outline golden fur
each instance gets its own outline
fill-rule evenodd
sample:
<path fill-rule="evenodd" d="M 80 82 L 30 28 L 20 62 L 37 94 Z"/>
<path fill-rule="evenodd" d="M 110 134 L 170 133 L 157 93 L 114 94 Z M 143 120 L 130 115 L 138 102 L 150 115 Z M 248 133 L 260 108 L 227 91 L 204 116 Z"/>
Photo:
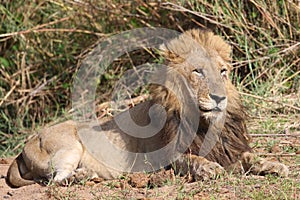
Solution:
<path fill-rule="evenodd" d="M 249 145 L 249 139 L 245 122 L 246 116 L 237 91 L 229 79 L 229 74 L 231 67 L 229 63 L 231 48 L 220 37 L 215 35 L 211 31 L 193 29 L 186 32 L 162 46 L 162 52 L 168 62 L 169 67 L 166 71 L 164 86 L 153 84 L 150 88 L 152 99 L 136 106 L 129 110 L 132 120 L 139 125 L 147 125 L 150 121 L 148 114 L 149 108 L 155 104 L 159 104 L 165 107 L 167 115 L 166 121 L 162 129 L 154 136 L 144 139 L 129 136 L 120 129 L 113 120 L 102 122 L 102 132 L 108 136 L 114 144 L 125 150 L 132 152 L 148 152 L 162 148 L 175 138 L 180 122 L 184 121 L 181 135 L 177 139 L 178 148 L 184 145 L 182 141 L 194 131 L 189 120 L 198 115 L 196 135 L 188 149 L 172 165 L 179 174 L 191 174 L 195 180 L 199 180 L 212 178 L 225 171 L 234 169 L 248 171 L 258 174 L 266 174 L 270 173 L 284 176 L 288 176 L 288 168 L 281 163 L 268 161 L 255 155 Z M 18 187 L 29 184 L 44 178 L 60 182 L 83 171 L 85 176 L 94 177 L 102 177 L 108 179 L 115 178 L 122 173 L 101 164 L 85 148 L 81 141 L 79 131 L 82 127 L 71 120 L 53 126 L 44 128 L 39 135 L 30 140 L 25 146 L 24 150 L 12 164 L 8 170 L 7 181 L 11 186 Z M 207 154 L 203 156 L 199 153 L 210 127 L 214 127 L 213 134 L 217 142 Z M 200 107 L 196 109 L 190 107 L 180 101 L 186 97 L 190 98 Z M 181 115 L 187 108 L 187 120 Z M 128 162 L 124 158 L 118 162 Z M 172 87 L 173 91 L 169 91 L 167 87 Z M 120 118 L 127 115 L 120 113 Z M 190 114 L 196 110 L 196 114 Z"/>

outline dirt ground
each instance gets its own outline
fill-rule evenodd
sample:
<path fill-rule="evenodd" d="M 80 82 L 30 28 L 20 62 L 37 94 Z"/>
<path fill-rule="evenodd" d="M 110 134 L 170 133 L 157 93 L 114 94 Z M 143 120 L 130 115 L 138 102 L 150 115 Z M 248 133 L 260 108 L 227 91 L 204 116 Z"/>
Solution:
<path fill-rule="evenodd" d="M 95 180 L 91 181 L 87 181 L 83 184 L 74 184 L 70 186 L 60 186 L 54 185 L 44 186 L 37 184 L 27 186 L 15 189 L 8 186 L 5 181 L 5 176 L 12 159 L 1 159 L 0 170 L 0 198 L 5 199 L 28 200 L 59 199 L 169 199 L 176 198 L 178 194 L 178 190 L 181 185 L 177 185 L 175 184 L 174 176 L 171 170 L 158 173 L 154 176 L 143 174 L 135 174 L 124 179 L 112 181 Z M 191 192 L 197 185 L 197 183 L 185 183 L 185 192 Z M 149 189 L 154 186 L 148 185 L 152 183 L 157 184 L 155 188 Z M 172 184 L 165 184 L 165 180 L 170 180 Z M 204 197 L 204 193 L 200 195 Z"/>
<path fill-rule="evenodd" d="M 136 174 L 125 177 L 119 180 L 107 181 L 100 180 L 86 181 L 80 183 L 67 186 L 61 186 L 50 184 L 47 186 L 36 184 L 15 189 L 10 188 L 5 182 L 5 178 L 9 165 L 13 159 L 9 158 L 0 159 L 0 199 L 15 200 L 24 200 L 65 199 L 146 199 L 300 199 L 300 153 L 299 149 L 300 145 L 299 137 L 283 137 L 272 139 L 265 137 L 255 137 L 255 150 L 263 156 L 279 160 L 289 166 L 290 174 L 288 178 L 279 178 L 271 176 L 263 177 L 264 176 L 238 175 L 228 175 L 215 180 L 195 182 L 190 182 L 185 178 L 175 176 L 171 170 L 167 171 L 163 171 L 153 175 L 148 174 Z M 288 149 L 288 152 L 283 152 L 282 149 Z M 269 144 L 271 139 L 273 141 L 271 147 Z"/>

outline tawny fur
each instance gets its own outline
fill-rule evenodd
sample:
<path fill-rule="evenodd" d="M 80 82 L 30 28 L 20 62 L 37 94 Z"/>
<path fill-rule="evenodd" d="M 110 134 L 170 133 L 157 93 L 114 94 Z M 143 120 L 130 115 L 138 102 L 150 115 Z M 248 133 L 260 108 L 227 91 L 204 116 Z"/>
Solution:
<path fill-rule="evenodd" d="M 246 115 L 237 91 L 228 78 L 231 67 L 229 63 L 230 59 L 231 48 L 218 36 L 209 31 L 192 29 L 162 46 L 162 52 L 168 63 L 169 68 L 165 72 L 165 84 L 173 87 L 173 92 L 169 91 L 166 87 L 153 84 L 150 88 L 152 99 L 130 109 L 132 119 L 139 125 L 147 125 L 150 120 L 148 114 L 149 108 L 155 104 L 160 104 L 166 109 L 167 117 L 166 122 L 162 129 L 154 136 L 146 139 L 136 138 L 128 135 L 118 128 L 113 119 L 101 124 L 102 131 L 113 143 L 122 149 L 132 152 L 149 152 L 163 147 L 176 137 L 177 130 L 182 119 L 181 113 L 184 106 L 177 96 L 186 97 L 191 93 L 191 98 L 199 105 L 199 122 L 193 142 L 180 158 L 172 164 L 178 173 L 185 174 L 191 174 L 195 180 L 200 180 L 213 178 L 227 170 L 237 169 L 258 174 L 275 174 L 282 176 L 288 176 L 288 168 L 281 163 L 268 161 L 255 155 L 249 145 L 249 137 L 245 123 Z M 39 135 L 28 142 L 23 151 L 13 163 L 9 169 L 7 176 L 7 180 L 10 185 L 17 187 L 30 184 L 43 178 L 50 179 L 59 182 L 71 176 L 80 169 L 84 169 L 89 177 L 96 176 L 108 179 L 115 178 L 121 173 L 100 163 L 87 151 L 79 138 L 78 130 L 82 128 L 76 122 L 68 121 L 43 129 Z M 213 118 L 218 117 L 225 120 L 225 124 L 217 128 L 217 142 L 209 153 L 203 157 L 198 154 Z M 191 132 L 188 121 L 183 125 L 185 132 L 181 137 L 188 137 Z M 218 111 L 214 111 L 213 106 L 219 105 Z M 179 136 L 178 146 L 183 145 Z M 176 73 L 181 75 L 184 80 L 179 79 Z M 221 100 L 218 104 L 212 97 Z M 183 86 L 186 80 L 188 88 Z"/>

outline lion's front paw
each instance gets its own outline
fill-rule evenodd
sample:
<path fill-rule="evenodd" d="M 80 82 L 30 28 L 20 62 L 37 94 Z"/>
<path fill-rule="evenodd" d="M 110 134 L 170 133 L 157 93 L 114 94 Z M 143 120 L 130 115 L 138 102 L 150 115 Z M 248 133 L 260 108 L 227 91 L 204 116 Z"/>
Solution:
<path fill-rule="evenodd" d="M 287 177 L 289 173 L 289 170 L 287 166 L 281 163 L 277 162 L 270 161 L 264 160 L 262 160 L 257 167 L 259 168 L 256 170 L 258 173 L 259 174 L 265 175 L 266 174 L 271 174 L 276 175 L 282 177 Z"/>
<path fill-rule="evenodd" d="M 225 170 L 222 166 L 215 162 L 208 161 L 204 163 L 193 163 L 194 165 L 192 170 L 191 171 L 193 176 L 195 180 L 205 180 L 214 179 L 223 174 L 225 174 Z"/>
<path fill-rule="evenodd" d="M 180 173 L 182 175 L 191 175 L 192 178 L 197 181 L 200 180 L 205 180 L 214 179 L 218 177 L 218 176 L 226 173 L 224 168 L 219 164 L 215 162 L 212 162 L 203 157 L 194 155 L 184 155 L 175 162 L 175 169 L 174 169 L 176 173 Z"/>
<path fill-rule="evenodd" d="M 242 161 L 243 165 L 247 171 L 251 172 L 255 174 L 262 175 L 271 174 L 276 175 L 282 177 L 287 177 L 289 173 L 289 170 L 287 166 L 281 163 L 274 161 L 270 161 L 264 158 L 260 158 L 260 157 L 254 154 L 249 152 L 245 152 L 242 156 Z"/>

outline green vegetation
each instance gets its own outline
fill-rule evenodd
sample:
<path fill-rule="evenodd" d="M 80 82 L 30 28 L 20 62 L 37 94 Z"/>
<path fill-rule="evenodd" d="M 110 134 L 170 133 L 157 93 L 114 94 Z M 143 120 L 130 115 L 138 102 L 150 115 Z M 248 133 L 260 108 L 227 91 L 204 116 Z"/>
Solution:
<path fill-rule="evenodd" d="M 80 66 L 81 62 L 92 48 L 109 36 L 128 30 L 141 27 L 162 27 L 179 31 L 185 30 L 189 28 L 206 27 L 223 36 L 233 48 L 233 71 L 232 78 L 241 93 L 250 116 L 249 127 L 252 134 L 267 134 L 300 133 L 300 5 L 298 0 L 262 0 L 236 1 L 198 0 L 144 1 L 111 0 L 101 1 L 86 0 L 78 1 L 49 0 L 35 1 L 2 0 L 0 6 L 0 152 L 0 156 L 10 156 L 15 155 L 19 152 L 26 138 L 36 129 L 44 124 L 67 117 L 71 108 L 70 99 L 72 84 L 72 78 Z M 97 102 L 103 102 L 109 100 L 110 94 L 115 83 L 127 69 L 148 62 L 153 62 L 159 60 L 151 51 L 137 50 L 121 57 L 113 63 L 100 79 L 99 84 Z M 279 146 L 284 152 L 294 153 L 300 150 L 299 143 L 282 147 L 281 140 L 273 140 L 272 136 L 267 143 L 264 138 L 256 140 L 253 146 L 259 150 L 261 148 L 270 152 L 274 146 Z M 288 181 L 283 184 L 283 188 L 268 196 L 267 189 L 250 191 L 248 197 L 252 199 L 276 199 L 282 193 L 290 195 L 290 188 L 297 187 Z M 218 199 L 218 195 L 209 197 L 213 199 Z M 299 157 L 295 163 L 299 166 Z M 233 182 L 232 185 L 241 183 Z"/>
<path fill-rule="evenodd" d="M 216 1 L 176 1 L 157 3 L 145 3 L 141 1 L 64 1 L 60 0 L 50 1 L 4 1 L 0 6 L 1 21 L 0 38 L 0 138 L 1 146 L 0 155 L 12 155 L 18 152 L 18 148 L 14 148 L 19 141 L 23 141 L 26 136 L 33 129 L 67 114 L 70 108 L 70 92 L 72 85 L 72 77 L 89 51 L 100 41 L 114 34 L 135 28 L 152 26 L 163 27 L 180 31 L 194 27 L 207 27 L 222 35 L 233 47 L 234 80 L 244 95 L 245 101 L 251 113 L 257 116 L 265 116 L 265 112 L 272 114 L 297 114 L 300 110 L 296 95 L 293 99 L 288 94 L 299 93 L 300 81 L 299 63 L 300 47 L 300 10 L 297 1 Z M 109 95 L 114 83 L 126 69 L 155 59 L 149 53 L 139 50 L 124 56 L 113 64 L 101 78 L 100 85 L 98 90 L 99 96 L 98 103 L 109 99 Z"/>

